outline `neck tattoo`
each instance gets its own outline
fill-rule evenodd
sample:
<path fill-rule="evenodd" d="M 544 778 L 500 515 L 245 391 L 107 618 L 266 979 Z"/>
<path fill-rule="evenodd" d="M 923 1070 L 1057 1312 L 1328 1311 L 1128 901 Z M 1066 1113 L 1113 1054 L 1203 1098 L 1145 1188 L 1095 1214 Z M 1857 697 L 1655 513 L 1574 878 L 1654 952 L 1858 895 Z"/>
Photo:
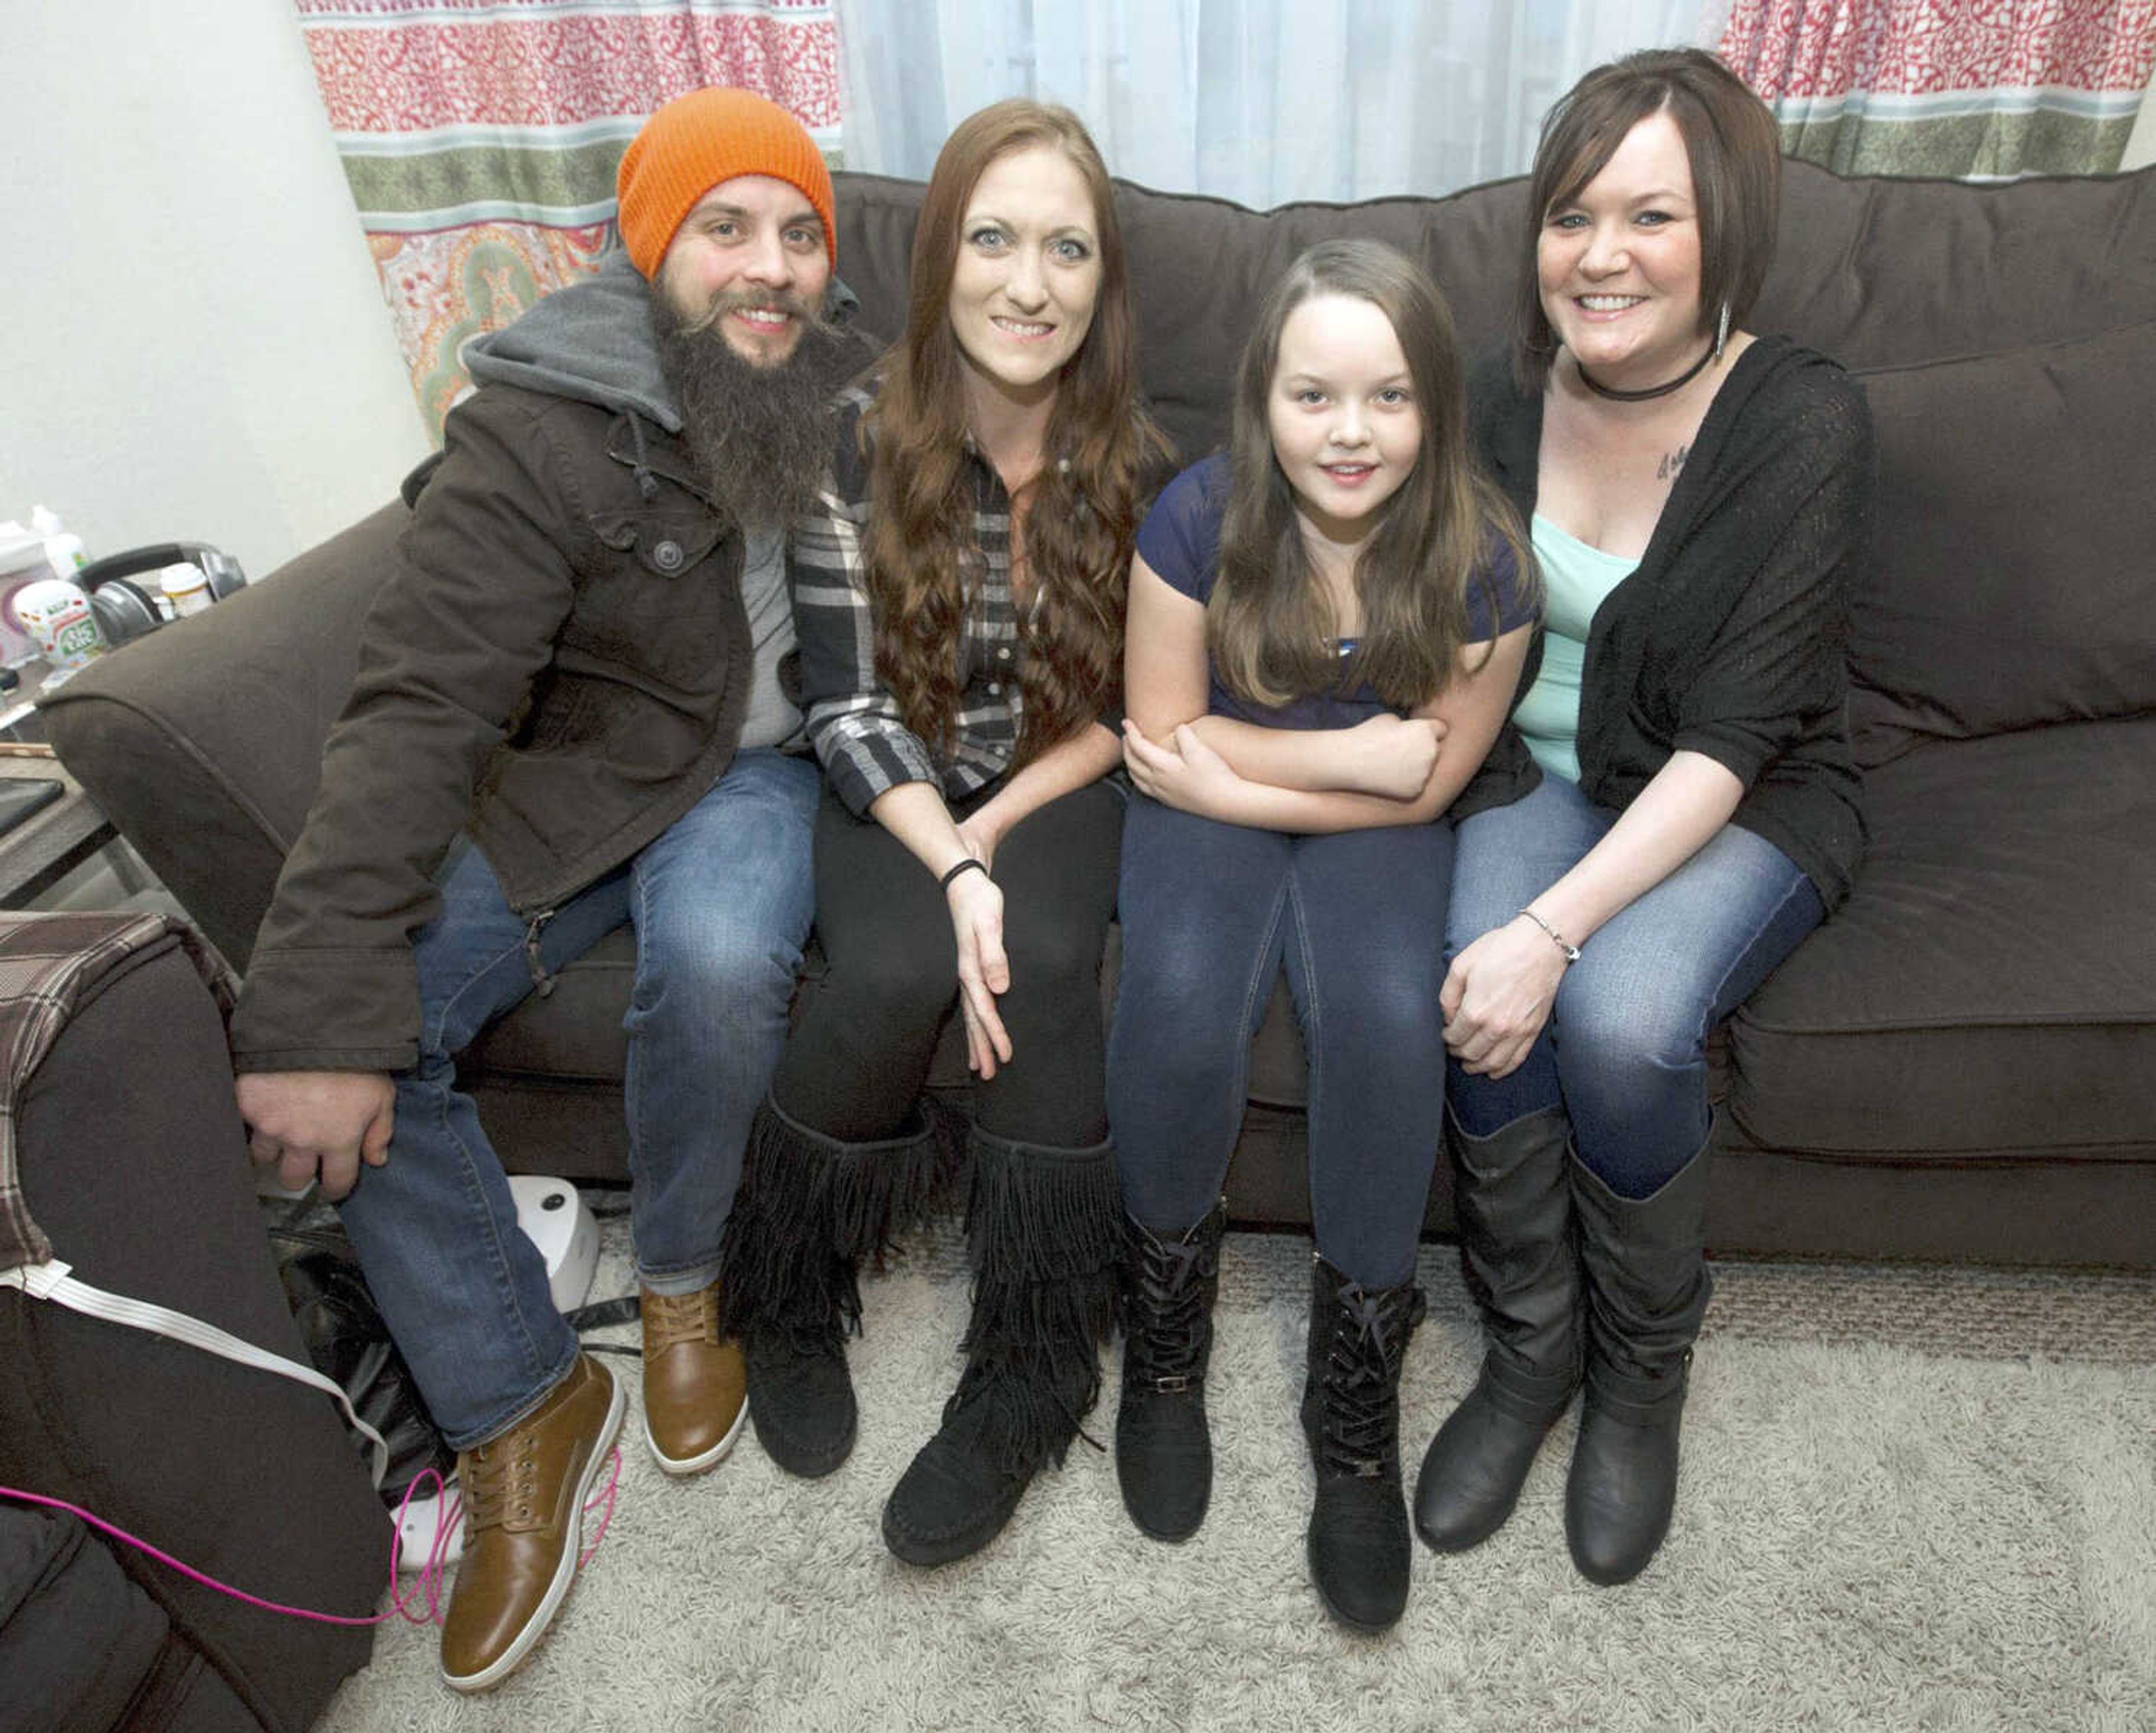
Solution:
<path fill-rule="evenodd" d="M 1637 389 L 1613 388 L 1597 381 L 1575 357 L 1575 370 L 1581 383 L 1592 393 L 1608 400 L 1627 403 L 1651 400 L 1675 393 L 1704 371 L 1715 357 L 1715 347 L 1710 344 L 1697 360 L 1681 374 L 1661 384 Z"/>

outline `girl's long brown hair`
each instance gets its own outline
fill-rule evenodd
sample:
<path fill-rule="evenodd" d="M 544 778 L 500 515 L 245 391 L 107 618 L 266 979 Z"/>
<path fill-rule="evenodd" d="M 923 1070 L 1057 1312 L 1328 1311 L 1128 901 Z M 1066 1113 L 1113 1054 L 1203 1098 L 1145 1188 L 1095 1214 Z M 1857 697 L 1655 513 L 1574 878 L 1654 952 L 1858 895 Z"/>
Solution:
<path fill-rule="evenodd" d="M 1513 511 L 1475 460 L 1467 443 L 1463 365 L 1449 312 L 1429 277 L 1395 249 L 1370 240 L 1323 242 L 1301 254 L 1269 296 L 1240 360 L 1232 411 L 1229 497 L 1222 523 L 1219 573 L 1207 605 L 1208 645 L 1224 686 L 1247 700 L 1270 706 L 1366 682 L 1389 704 L 1408 709 L 1432 699 L 1452 678 L 1467 630 L 1466 586 L 1479 579 L 1486 588 L 1493 625 L 1501 615 L 1489 568 L 1495 540 L 1510 545 L 1523 585 L 1533 572 Z M 1293 493 L 1272 451 L 1268 409 L 1282 330 L 1295 308 L 1319 296 L 1364 299 L 1385 314 L 1402 346 L 1422 424 L 1419 456 L 1358 555 L 1353 577 L 1363 617 L 1358 651 L 1343 665 L 1335 649 L 1340 634 L 1330 595 L 1313 569 L 1299 526 Z"/>
<path fill-rule="evenodd" d="M 1145 486 L 1167 466 L 1167 443 L 1137 400 L 1134 327 L 1129 306 L 1127 262 L 1110 179 L 1093 141 L 1075 115 L 1060 107 L 1012 98 L 963 120 L 941 149 L 923 198 L 911 253 L 909 317 L 904 336 L 880 364 L 880 393 L 863 432 L 874 443 L 865 568 L 876 620 L 875 670 L 910 729 L 936 749 L 947 750 L 954 737 L 962 687 L 958 648 L 965 626 L 968 574 L 980 568 L 963 370 L 948 308 L 965 211 L 983 172 L 1004 152 L 1044 143 L 1063 151 L 1084 176 L 1091 195 L 1101 266 L 1098 301 L 1088 334 L 1060 378 L 1039 479 L 1029 490 L 1024 537 L 1039 600 L 1021 619 L 1023 724 L 1015 760 L 1020 764 L 1075 733 L 1119 696 L 1127 568 Z"/>

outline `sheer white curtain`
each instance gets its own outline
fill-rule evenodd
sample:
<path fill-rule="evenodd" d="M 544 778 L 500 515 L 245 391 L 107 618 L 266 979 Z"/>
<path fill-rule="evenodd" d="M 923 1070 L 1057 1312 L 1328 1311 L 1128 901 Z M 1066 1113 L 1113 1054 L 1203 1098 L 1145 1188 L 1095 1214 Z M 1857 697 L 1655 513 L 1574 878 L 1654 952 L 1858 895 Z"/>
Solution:
<path fill-rule="evenodd" d="M 848 167 L 924 178 L 950 126 L 978 106 L 1009 95 L 1063 102 L 1087 121 L 1114 173 L 1160 189 L 1214 193 L 1260 209 L 1289 201 L 1440 193 L 1526 169 L 1544 109 L 1588 67 L 1635 48 L 1713 40 L 1728 0 L 837 0 L 844 68 L 843 151 Z"/>

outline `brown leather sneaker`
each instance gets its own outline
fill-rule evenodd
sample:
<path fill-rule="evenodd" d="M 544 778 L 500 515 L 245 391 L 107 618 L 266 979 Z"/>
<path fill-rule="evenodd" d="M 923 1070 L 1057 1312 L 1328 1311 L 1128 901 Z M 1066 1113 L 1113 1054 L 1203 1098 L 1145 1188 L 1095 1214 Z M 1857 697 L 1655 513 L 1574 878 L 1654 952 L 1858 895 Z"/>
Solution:
<path fill-rule="evenodd" d="M 441 1672 L 449 1686 L 465 1693 L 489 1689 L 513 1671 L 538 1644 L 575 1577 L 580 1556 L 583 1510 L 623 1422 L 626 1397 L 609 1370 L 590 1354 L 583 1354 L 568 1376 L 537 1406 L 504 1432 L 459 1455 L 457 1468 L 464 1509 L 465 1546 L 441 1638 Z"/>
<path fill-rule="evenodd" d="M 681 1296 L 659 1295 L 643 1286 L 641 1301 L 645 1435 L 653 1456 L 665 1473 L 680 1477 L 707 1470 L 729 1453 L 747 1417 L 747 1374 L 739 1344 L 719 1332 L 719 1285 L 716 1281 L 701 1291 Z"/>

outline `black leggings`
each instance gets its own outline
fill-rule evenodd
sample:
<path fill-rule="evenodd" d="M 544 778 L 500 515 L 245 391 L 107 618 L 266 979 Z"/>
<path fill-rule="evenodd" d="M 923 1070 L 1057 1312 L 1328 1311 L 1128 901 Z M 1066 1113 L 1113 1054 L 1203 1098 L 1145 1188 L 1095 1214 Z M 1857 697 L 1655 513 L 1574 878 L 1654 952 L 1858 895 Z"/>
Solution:
<path fill-rule="evenodd" d="M 956 944 L 944 890 L 916 858 L 875 819 L 855 819 L 826 787 L 815 836 L 816 928 L 828 968 L 792 1035 L 772 1087 L 775 1101 L 788 1115 L 839 1143 L 878 1142 L 901 1130 L 921 1092 L 957 994 Z M 1100 967 L 1107 928 L 1115 908 L 1124 795 L 1105 780 L 1074 791 L 1028 815 L 999 842 L 993 874 L 1004 894 L 1004 941 L 1012 984 L 998 1002 L 1014 1055 L 973 1092 L 974 1118 L 983 1130 L 1005 1140 L 1066 1149 L 1091 1148 L 1106 1137 Z M 961 818 L 993 793 L 992 789 L 953 809 Z"/>

